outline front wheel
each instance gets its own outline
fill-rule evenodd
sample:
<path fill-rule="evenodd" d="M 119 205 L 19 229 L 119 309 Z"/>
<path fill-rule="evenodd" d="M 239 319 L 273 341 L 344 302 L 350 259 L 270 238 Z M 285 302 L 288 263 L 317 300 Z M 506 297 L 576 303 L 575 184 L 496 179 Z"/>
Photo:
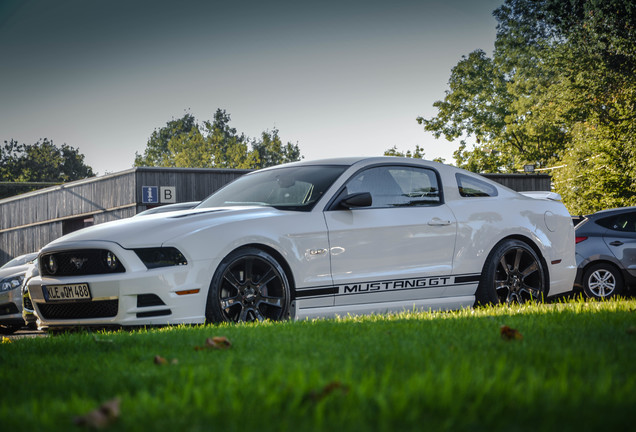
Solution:
<path fill-rule="evenodd" d="M 487 258 L 476 294 L 476 304 L 480 305 L 491 304 L 520 304 L 530 301 L 541 301 L 546 291 L 546 282 L 545 271 L 541 261 L 536 253 L 529 245 L 519 240 L 509 239 L 497 244 Z"/>
<path fill-rule="evenodd" d="M 259 249 L 253 248 L 238 249 L 226 257 L 221 263 L 214 274 L 209 291 L 206 308 L 206 321 L 211 322 L 221 322 L 225 321 L 238 322 L 273 320 L 281 320 L 289 317 L 290 287 L 286 274 L 280 264 L 269 254 Z"/>

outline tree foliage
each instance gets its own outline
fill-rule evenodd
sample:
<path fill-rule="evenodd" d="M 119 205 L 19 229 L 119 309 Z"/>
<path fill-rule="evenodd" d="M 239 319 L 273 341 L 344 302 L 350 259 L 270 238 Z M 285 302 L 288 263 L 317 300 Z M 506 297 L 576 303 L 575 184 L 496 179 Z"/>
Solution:
<path fill-rule="evenodd" d="M 417 118 L 425 129 L 451 140 L 461 139 L 461 146 L 454 154 L 458 165 L 479 172 L 513 172 L 530 163 L 540 168 L 560 166 L 552 171 L 556 188 L 572 212 L 586 212 L 608 207 L 636 203 L 636 188 L 632 181 L 636 168 L 634 133 L 636 92 L 636 3 L 619 0 L 508 0 L 493 13 L 498 22 L 495 49 L 491 58 L 479 49 L 466 56 L 453 68 L 445 98 L 433 104 L 439 111 L 434 118 Z M 468 139 L 474 141 L 469 149 Z"/>
<path fill-rule="evenodd" d="M 260 139 L 250 138 L 230 126 L 230 115 L 225 110 L 217 109 L 212 120 L 199 124 L 191 114 L 185 114 L 182 118 L 169 121 L 166 126 L 154 131 L 149 139 L 143 155 L 136 154 L 134 166 L 144 166 L 255 169 L 302 159 L 298 145 L 290 143 L 283 145 L 276 129 L 262 132 Z"/>
<path fill-rule="evenodd" d="M 92 168 L 84 163 L 84 155 L 77 149 L 64 144 L 60 147 L 56 146 L 51 139 L 44 138 L 33 144 L 21 144 L 15 140 L 5 141 L 0 148 L 0 182 L 31 183 L 35 182 L 52 183 L 62 183 L 94 176 Z M 35 186 L 19 187 L 20 185 L 5 185 L 0 190 L 0 197 L 5 197 L 35 189 Z"/>
<path fill-rule="evenodd" d="M 405 152 L 399 151 L 395 145 L 390 149 L 386 150 L 384 153 L 385 156 L 404 157 L 423 159 L 425 155 L 423 148 L 417 145 L 414 151 L 408 150 Z"/>

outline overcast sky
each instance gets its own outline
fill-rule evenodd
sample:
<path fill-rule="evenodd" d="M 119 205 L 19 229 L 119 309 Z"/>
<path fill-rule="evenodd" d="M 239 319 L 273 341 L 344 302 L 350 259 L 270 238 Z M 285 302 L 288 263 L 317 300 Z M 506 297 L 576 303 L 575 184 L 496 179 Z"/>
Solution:
<path fill-rule="evenodd" d="M 65 143 L 85 153 L 86 161 L 99 175 L 131 168 L 136 152 L 143 153 L 152 131 L 190 111 L 199 121 L 210 120 L 218 107 L 231 114 L 231 126 L 253 138 L 265 130 L 278 128 L 283 141 L 297 142 L 305 159 L 358 155 L 378 155 L 395 145 L 401 151 L 423 146 L 426 158 L 444 157 L 449 163 L 458 144 L 435 139 L 416 122 L 416 116 L 435 116 L 434 102 L 444 97 L 451 69 L 461 58 L 477 48 L 492 54 L 497 23 L 491 14 L 504 0 L 420 0 L 290 1 L 100 0 L 0 0 L 0 141 L 15 139 L 29 145 L 46 136 L 59 146 Z"/>

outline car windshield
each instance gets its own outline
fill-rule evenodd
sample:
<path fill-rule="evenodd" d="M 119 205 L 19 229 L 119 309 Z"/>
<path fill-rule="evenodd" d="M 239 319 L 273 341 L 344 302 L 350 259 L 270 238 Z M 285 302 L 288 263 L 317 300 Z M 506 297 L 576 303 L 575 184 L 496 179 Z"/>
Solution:
<path fill-rule="evenodd" d="M 22 255 L 15 258 L 6 263 L 0 267 L 1 269 L 13 267 L 23 265 L 28 263 L 35 259 L 37 257 L 37 253 L 32 253 L 30 254 Z"/>
<path fill-rule="evenodd" d="M 309 211 L 339 176 L 343 173 L 347 166 L 321 165 L 307 166 L 284 167 L 254 172 L 241 177 L 213 194 L 201 203 L 198 208 L 238 206 L 269 206 L 286 210 Z"/>

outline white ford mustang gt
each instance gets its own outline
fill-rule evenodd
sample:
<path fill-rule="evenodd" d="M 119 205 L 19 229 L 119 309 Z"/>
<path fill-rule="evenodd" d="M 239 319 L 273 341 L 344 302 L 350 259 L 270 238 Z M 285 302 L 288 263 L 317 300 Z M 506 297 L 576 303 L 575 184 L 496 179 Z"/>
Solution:
<path fill-rule="evenodd" d="M 556 194 L 544 193 L 533 197 L 525 196 L 475 174 L 446 165 L 409 158 L 380 157 L 376 158 L 346 158 L 288 164 L 249 173 L 216 192 L 194 209 L 159 214 L 102 224 L 67 235 L 41 249 L 39 259 L 41 276 L 33 278 L 27 287 L 43 327 L 166 324 L 315 318 L 409 310 L 452 309 L 487 303 L 525 302 L 572 290 L 575 273 L 574 234 L 571 218 Z"/>

